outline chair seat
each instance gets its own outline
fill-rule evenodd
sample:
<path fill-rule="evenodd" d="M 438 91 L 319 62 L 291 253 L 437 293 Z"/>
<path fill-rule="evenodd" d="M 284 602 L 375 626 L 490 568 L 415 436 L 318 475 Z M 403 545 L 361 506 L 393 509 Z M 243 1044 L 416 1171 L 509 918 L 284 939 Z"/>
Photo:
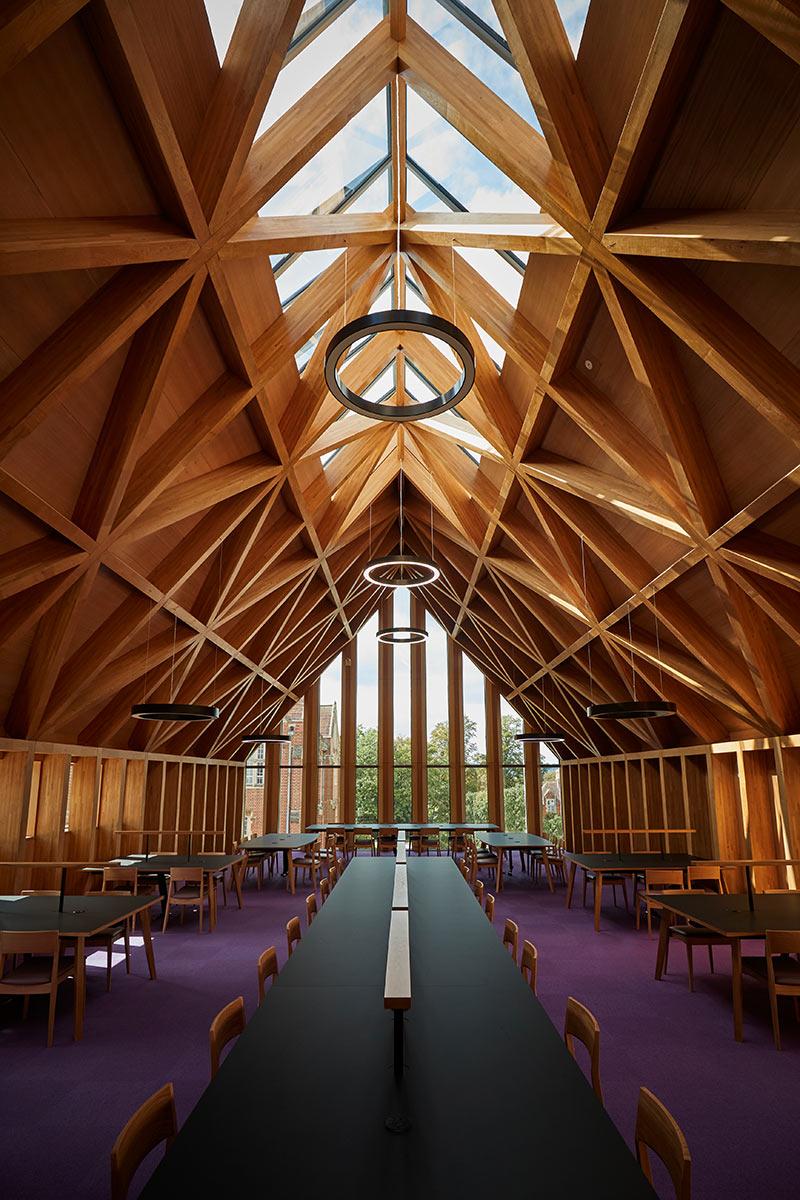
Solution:
<path fill-rule="evenodd" d="M 26 986 L 49 985 L 52 972 L 52 960 L 48 958 L 34 957 L 24 961 L 3 975 L 0 983 L 3 987 L 18 988 L 23 991 Z M 74 969 L 74 959 L 67 956 L 60 956 L 58 963 L 58 982 L 62 981 L 72 974 Z"/>
<path fill-rule="evenodd" d="M 677 937 L 686 941 L 693 941 L 718 945 L 725 945 L 729 941 L 726 937 L 716 934 L 705 928 L 694 925 L 670 925 L 670 936 Z"/>
<path fill-rule="evenodd" d="M 800 962 L 787 955 L 782 955 L 773 959 L 773 965 L 775 981 L 778 986 L 796 986 L 800 989 Z M 768 978 L 767 971 L 767 961 L 765 957 L 753 956 L 744 956 L 742 960 L 742 969 L 747 973 L 766 980 Z"/>
<path fill-rule="evenodd" d="M 174 889 L 171 899 L 174 903 L 183 900 L 188 900 L 199 899 L 200 895 L 200 885 L 191 883 L 187 883 L 179 888 Z"/>
<path fill-rule="evenodd" d="M 113 941 L 124 936 L 125 932 L 125 924 L 118 924 L 104 931 L 86 939 L 85 944 L 88 947 L 99 945 L 106 945 L 109 940 Z"/>
<path fill-rule="evenodd" d="M 299 857 L 291 859 L 295 868 L 300 867 L 319 867 L 319 860 L 306 857 Z"/>

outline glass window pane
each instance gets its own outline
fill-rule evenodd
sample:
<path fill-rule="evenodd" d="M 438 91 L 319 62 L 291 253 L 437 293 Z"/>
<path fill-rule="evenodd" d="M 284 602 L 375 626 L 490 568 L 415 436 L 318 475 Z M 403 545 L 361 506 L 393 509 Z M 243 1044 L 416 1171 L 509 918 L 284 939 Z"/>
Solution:
<path fill-rule="evenodd" d="M 244 839 L 260 836 L 266 832 L 263 821 L 264 811 L 264 779 L 265 745 L 257 745 L 247 757 L 245 773 L 245 793 L 244 797 L 242 835 Z"/>
<path fill-rule="evenodd" d="M 493 249 L 463 247 L 456 250 L 456 254 L 462 256 L 494 290 L 498 292 L 512 307 L 517 308 L 524 275 Z"/>
<path fill-rule="evenodd" d="M 279 819 L 278 824 L 279 832 L 296 833 L 301 832 L 302 810 L 303 767 L 301 765 L 281 768 L 280 773 Z"/>
<path fill-rule="evenodd" d="M 317 823 L 326 823 L 337 822 L 341 820 L 339 799 L 340 795 L 340 781 L 341 771 L 338 766 L 320 767 L 318 774 L 319 778 Z"/>
<path fill-rule="evenodd" d="M 560 777 L 560 768 L 556 766 L 545 766 L 540 769 L 542 809 L 543 816 L 542 821 L 544 836 L 553 839 L 563 837 L 563 826 L 561 806 Z"/>
<path fill-rule="evenodd" d="M 484 764 L 486 757 L 486 736 L 484 686 L 484 676 L 464 654 L 463 659 L 464 732 L 464 754 L 466 764 Z"/>
<path fill-rule="evenodd" d="M 503 797 L 505 830 L 510 831 L 526 831 L 527 827 L 524 781 L 524 767 L 512 767 L 504 766 L 503 771 Z"/>
<path fill-rule="evenodd" d="M 342 252 L 337 249 L 324 249 L 304 252 L 296 257 L 276 278 L 278 294 L 283 308 L 306 289 Z"/>
<path fill-rule="evenodd" d="M 341 682 L 342 656 L 338 655 L 334 661 L 325 669 L 320 678 L 319 750 L 318 761 L 320 767 L 339 765 L 341 761 L 340 751 L 339 708 L 341 697 Z"/>
<path fill-rule="evenodd" d="M 435 767 L 428 765 L 428 819 L 431 824 L 444 824 L 450 822 L 450 771 L 448 766 Z"/>
<path fill-rule="evenodd" d="M 355 819 L 357 823 L 377 821 L 378 813 L 377 809 L 378 773 L 377 767 L 356 767 L 355 776 Z"/>
<path fill-rule="evenodd" d="M 556 4 L 574 53 L 577 56 L 586 20 L 590 0 L 556 0 Z"/>
<path fill-rule="evenodd" d="M 394 767 L 394 814 L 393 821 L 398 822 L 410 822 L 412 818 L 412 772 L 410 767 Z"/>
<path fill-rule="evenodd" d="M 467 766 L 465 774 L 465 801 L 466 819 L 467 823 L 488 821 L 488 798 L 486 772 L 485 766 Z"/>
<path fill-rule="evenodd" d="M 442 7 L 427 0 L 409 0 L 408 14 L 429 33 L 451 54 L 524 119 L 539 128 L 536 118 L 524 85 L 518 71 L 487 45 L 458 19 Z M 484 13 L 478 13 L 474 6 L 469 6 L 482 18 Z"/>
<path fill-rule="evenodd" d="M 438 763 L 444 765 L 449 764 L 449 720 L 448 707 L 447 646 L 446 635 L 442 627 L 430 614 L 426 614 L 426 625 L 429 635 L 426 647 L 426 704 L 428 763 Z M 429 797 L 432 784 L 429 771 Z M 447 791 L 449 807 L 449 782 L 448 778 Z"/>
<path fill-rule="evenodd" d="M 387 207 L 390 201 L 390 174 L 387 166 L 381 173 L 364 191 L 358 198 L 346 206 L 347 211 L 356 213 L 363 212 L 383 212 Z"/>
<path fill-rule="evenodd" d="M 396 645 L 393 649 L 394 682 L 394 760 L 396 764 L 410 764 L 412 760 L 411 755 L 411 648 L 407 645 Z M 398 627 L 408 627 L 410 623 L 410 594 L 408 588 L 398 588 L 394 591 L 393 624 Z M 408 784 L 410 789 L 410 773 Z"/>
<path fill-rule="evenodd" d="M 377 729 L 378 717 L 378 687 L 377 683 L 378 649 L 376 634 L 378 627 L 378 614 L 374 613 L 357 635 L 357 702 L 356 763 L 373 766 L 378 763 Z M 377 775 L 374 783 L 377 790 Z"/>

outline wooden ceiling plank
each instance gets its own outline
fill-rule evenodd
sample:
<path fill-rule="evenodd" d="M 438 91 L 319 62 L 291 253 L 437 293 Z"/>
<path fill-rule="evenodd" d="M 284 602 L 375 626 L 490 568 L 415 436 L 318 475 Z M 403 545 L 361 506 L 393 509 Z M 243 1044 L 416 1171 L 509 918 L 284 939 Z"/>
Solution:
<path fill-rule="evenodd" d="M 761 212 L 749 210 L 703 210 L 667 211 L 645 210 L 633 214 L 603 235 L 602 244 L 614 254 L 727 262 L 746 262 L 776 265 L 800 265 L 800 213 L 788 211 Z"/>
<path fill-rule="evenodd" d="M 137 217 L 133 216 L 59 219 L 0 219 L 0 276 L 120 266 L 154 262 L 186 260 L 199 249 L 197 241 L 184 235 L 180 229 L 158 217 Z"/>
<path fill-rule="evenodd" d="M 88 0 L 48 0 L 44 3 L 40 0 L 7 0 L 0 15 L 0 76 L 12 69 L 71 18 L 86 4 Z"/>
<path fill-rule="evenodd" d="M 86 560 L 86 551 L 48 535 L 0 554 L 0 601 L 72 569 Z"/>
<path fill-rule="evenodd" d="M 723 0 L 727 7 L 796 62 L 800 64 L 800 10 L 796 0 Z"/>

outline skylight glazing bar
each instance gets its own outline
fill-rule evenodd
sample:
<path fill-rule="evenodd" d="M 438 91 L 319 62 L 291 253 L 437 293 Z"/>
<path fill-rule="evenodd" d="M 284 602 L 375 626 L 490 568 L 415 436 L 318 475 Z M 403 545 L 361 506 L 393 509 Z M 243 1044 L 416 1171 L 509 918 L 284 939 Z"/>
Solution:
<path fill-rule="evenodd" d="M 292 60 L 336 19 L 353 4 L 356 0 L 320 0 L 315 6 L 301 15 L 293 38 L 284 59 L 284 66 Z"/>
<path fill-rule="evenodd" d="M 516 64 L 508 43 L 499 35 L 476 14 L 459 0 L 438 0 L 439 4 L 509 65 L 516 70 Z"/>

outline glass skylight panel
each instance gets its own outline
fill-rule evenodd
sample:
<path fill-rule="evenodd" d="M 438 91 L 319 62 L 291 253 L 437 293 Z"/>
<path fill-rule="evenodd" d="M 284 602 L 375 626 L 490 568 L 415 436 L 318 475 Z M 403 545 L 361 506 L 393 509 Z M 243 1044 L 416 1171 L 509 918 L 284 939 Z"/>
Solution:
<path fill-rule="evenodd" d="M 424 403 L 434 399 L 438 393 L 431 387 L 420 373 L 406 360 L 404 364 L 404 384 L 407 395 L 418 403 Z M 428 424 L 428 421 L 423 420 L 421 424 Z"/>
<path fill-rule="evenodd" d="M 363 397 L 372 402 L 380 401 L 391 395 L 395 390 L 395 364 L 393 360 L 387 366 L 363 392 Z"/>
<path fill-rule="evenodd" d="M 432 178 L 445 187 L 464 207 L 473 212 L 539 212 L 538 204 L 505 175 L 461 134 L 409 87 L 407 107 L 408 135 L 408 152 Z"/>
<path fill-rule="evenodd" d="M 484 248 L 458 247 L 455 254 L 463 257 L 480 275 L 494 289 L 513 307 L 517 307 L 523 280 L 523 273 L 519 271 L 506 260 L 493 250 Z"/>
<path fill-rule="evenodd" d="M 384 18 L 382 0 L 356 0 L 353 4 L 334 19 L 329 25 L 282 68 L 279 74 L 258 130 L 259 136 L 291 107 L 369 33 Z"/>
<path fill-rule="evenodd" d="M 355 213 L 364 212 L 374 213 L 384 211 L 390 203 L 390 173 L 387 165 L 381 172 L 363 192 L 354 200 L 346 205 L 347 211 Z"/>
<path fill-rule="evenodd" d="M 479 38 L 456 16 L 447 11 L 442 5 L 433 3 L 429 0 L 409 0 L 408 11 L 411 17 L 442 46 L 516 112 L 521 117 L 539 129 L 537 120 L 519 72 Z"/>
<path fill-rule="evenodd" d="M 323 325 L 301 348 L 295 355 L 296 366 L 299 372 L 301 372 L 311 357 L 322 335 L 325 326 Z"/>
<path fill-rule="evenodd" d="M 575 55 L 577 55 L 585 23 L 589 5 L 589 0 L 556 0 L 556 6 Z"/>
<path fill-rule="evenodd" d="M 500 21 L 493 6 L 492 0 L 467 0 L 464 5 L 468 9 L 477 16 L 496 33 L 505 40 L 504 32 Z"/>
<path fill-rule="evenodd" d="M 433 212 L 452 211 L 450 207 L 423 182 L 414 172 L 411 166 L 407 164 L 406 177 L 407 203 L 416 211 L 421 212 L 435 211 Z"/>
<path fill-rule="evenodd" d="M 205 7 L 220 64 L 222 64 L 229 45 L 242 5 L 242 0 L 206 0 Z"/>
<path fill-rule="evenodd" d="M 478 333 L 484 345 L 498 369 L 501 368 L 505 360 L 506 353 L 504 348 L 486 331 L 475 321 L 474 326 Z"/>
<path fill-rule="evenodd" d="M 342 447 L 337 447 L 320 456 L 320 461 L 323 468 L 332 460 Z"/>
<path fill-rule="evenodd" d="M 354 117 L 290 180 L 261 208 L 260 215 L 287 215 L 313 212 L 339 193 L 356 178 L 386 155 L 388 146 L 386 95 L 382 90 Z"/>
<path fill-rule="evenodd" d="M 295 298 L 329 266 L 342 252 L 338 248 L 307 251 L 298 255 L 276 279 L 278 292 L 283 308 Z"/>

